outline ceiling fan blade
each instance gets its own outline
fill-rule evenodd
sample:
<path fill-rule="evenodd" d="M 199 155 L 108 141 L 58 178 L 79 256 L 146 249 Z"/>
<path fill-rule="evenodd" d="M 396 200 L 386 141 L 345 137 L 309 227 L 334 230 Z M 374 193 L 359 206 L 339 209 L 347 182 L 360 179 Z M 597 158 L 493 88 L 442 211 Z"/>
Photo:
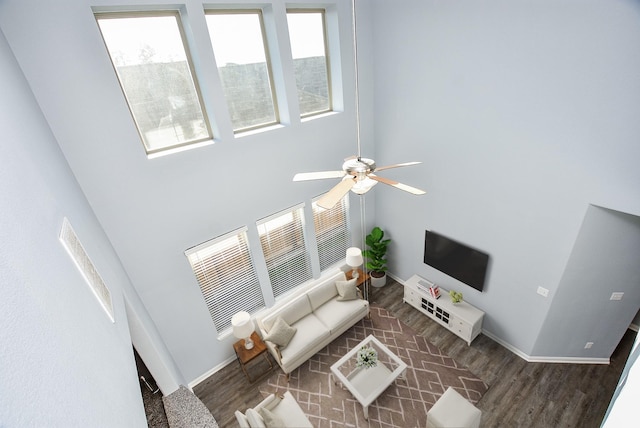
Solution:
<path fill-rule="evenodd" d="M 322 179 L 341 178 L 345 175 L 345 171 L 323 171 L 321 172 L 298 173 L 294 176 L 293 181 L 302 181 Z"/>
<path fill-rule="evenodd" d="M 394 187 L 416 195 L 421 195 L 427 193 L 420 189 L 410 186 L 385 178 L 377 176 L 374 174 L 369 174 L 368 177 L 374 180 Z"/>
<path fill-rule="evenodd" d="M 321 207 L 326 209 L 330 209 L 334 207 L 349 191 L 356 183 L 355 177 L 350 179 L 346 179 L 342 181 L 335 186 L 328 192 L 324 195 L 317 201 L 317 205 Z"/>
<path fill-rule="evenodd" d="M 391 165 L 376 168 L 375 171 L 379 171 L 393 168 L 409 166 L 419 164 L 423 163 L 419 161 L 415 161 L 413 162 L 409 162 Z"/>

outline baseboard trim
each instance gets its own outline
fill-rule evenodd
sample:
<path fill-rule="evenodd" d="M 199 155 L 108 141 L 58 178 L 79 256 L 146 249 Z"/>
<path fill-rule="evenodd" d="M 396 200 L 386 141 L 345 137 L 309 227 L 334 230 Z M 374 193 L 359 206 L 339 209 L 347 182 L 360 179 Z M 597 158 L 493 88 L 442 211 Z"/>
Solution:
<path fill-rule="evenodd" d="M 594 358 L 572 357 L 558 357 L 532 356 L 528 355 L 509 343 L 497 337 L 491 333 L 483 329 L 481 333 L 488 337 L 527 362 L 553 363 L 584 364 L 610 364 L 610 358 Z M 405 281 L 392 274 L 387 271 L 387 275 L 404 286 L 405 285 Z"/>
<path fill-rule="evenodd" d="M 607 365 L 611 363 L 609 358 L 594 358 L 572 357 L 560 357 L 534 356 L 528 355 L 512 345 L 497 337 L 491 333 L 484 330 L 481 333 L 483 334 L 496 342 L 524 360 L 528 362 L 551 363 L 580 364 L 603 364 Z"/>
<path fill-rule="evenodd" d="M 236 360 L 235 356 L 230 357 L 230 358 L 215 366 L 203 374 L 199 376 L 190 382 L 189 381 L 188 387 L 192 390 L 196 386 L 207 379 L 214 374 Z"/>

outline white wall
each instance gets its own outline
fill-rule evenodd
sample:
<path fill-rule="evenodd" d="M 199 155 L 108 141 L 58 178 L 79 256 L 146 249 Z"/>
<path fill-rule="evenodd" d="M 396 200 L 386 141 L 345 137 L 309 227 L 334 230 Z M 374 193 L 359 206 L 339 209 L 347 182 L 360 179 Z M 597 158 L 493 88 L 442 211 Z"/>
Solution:
<path fill-rule="evenodd" d="M 347 111 L 302 123 L 296 114 L 285 120 L 285 126 L 265 133 L 235 138 L 223 114 L 210 118 L 217 130 L 215 145 L 151 160 L 147 159 L 134 127 L 92 13 L 91 6 L 122 5 L 122 0 L 9 1 L 1 5 L 0 24 L 73 171 L 180 370 L 189 382 L 233 357 L 232 336 L 220 341 L 184 252 L 188 248 L 245 225 L 250 227 L 250 244 L 256 252 L 260 247 L 254 229 L 256 220 L 302 202 L 310 203 L 311 198 L 329 189 L 333 181 L 292 183 L 295 172 L 340 169 L 342 159 L 355 153 L 352 46 L 350 35 L 350 8 L 348 1 L 326 2 L 339 15 L 338 28 L 341 36 L 331 61 L 343 65 L 343 73 L 335 75 L 335 84 L 347 94 L 339 103 Z M 200 1 L 187 0 L 183 9 L 188 17 L 187 31 L 204 97 L 210 103 L 209 114 L 226 106 L 219 96 L 221 92 Z M 285 30 L 284 1 L 275 0 L 271 13 L 279 20 L 277 43 L 269 47 L 287 59 L 289 46 Z M 143 0 L 134 4 L 176 4 L 171 1 Z M 279 103 L 297 99 L 295 94 L 287 94 Z M 358 211 L 354 211 L 354 225 L 358 225 Z M 357 209 L 359 201 L 352 197 L 352 206 Z"/>
<path fill-rule="evenodd" d="M 640 170 L 637 166 L 640 104 L 640 9 L 637 1 L 478 1 L 373 0 L 373 16 L 375 56 L 375 128 L 377 161 L 420 160 L 425 164 L 384 175 L 428 190 L 427 196 L 417 198 L 377 186 L 376 220 L 395 239 L 390 249 L 390 270 L 404 280 L 416 273 L 463 292 L 466 300 L 486 311 L 485 330 L 525 354 L 531 354 L 548 313 L 590 203 L 636 215 L 640 214 Z M 490 253 L 492 261 L 484 293 L 478 292 L 422 264 L 423 233 L 427 227 Z M 545 350 L 552 356 L 570 352 L 559 345 Z M 539 285 L 551 290 L 547 299 L 535 293 Z M 590 317 L 573 308 L 566 317 Z"/>
<path fill-rule="evenodd" d="M 417 197 L 380 185 L 365 198 L 376 207 L 368 210 L 368 221 L 381 225 L 394 240 L 390 249 L 390 271 L 403 279 L 417 273 L 464 292 L 466 299 L 486 311 L 486 331 L 525 353 L 532 353 L 590 203 L 640 215 L 638 155 L 640 84 L 635 77 L 640 72 L 638 6 L 630 1 L 545 1 L 539 2 L 475 1 L 374 0 L 358 6 L 363 11 L 359 21 L 365 155 L 374 157 L 379 165 L 421 159 L 424 164 L 380 174 L 428 190 L 427 196 Z M 302 124 L 293 114 L 280 129 L 235 139 L 219 108 L 209 108 L 217 133 L 215 145 L 152 160 L 146 159 L 98 32 L 90 6 L 121 5 L 119 0 L 4 1 L 0 5 L 0 24 L 43 113 L 82 188 L 176 364 L 176 369 L 190 382 L 233 356 L 230 337 L 220 342 L 183 253 L 185 249 L 280 210 L 316 196 L 328 188 L 328 182 L 291 183 L 294 172 L 337 169 L 341 159 L 355 152 L 352 54 L 349 1 L 335 0 L 341 37 L 337 57 L 344 69 L 337 82 L 344 91 L 344 112 Z M 480 294 L 422 264 L 423 229 L 430 228 L 489 252 L 493 260 L 485 292 Z M 187 0 L 184 7 L 190 23 L 187 30 L 205 98 L 212 104 L 221 91 L 208 44 L 201 1 Z M 286 59 L 288 45 L 281 29 L 275 49 Z M 274 0 L 272 11 L 282 25 L 285 2 Z M 535 293 L 539 284 L 551 290 L 546 300 Z M 134 4 L 170 4 L 169 0 L 140 0 Z M 358 221 L 358 199 L 353 197 L 354 219 Z M 296 97 L 286 93 L 285 102 Z M 259 245 L 252 234 L 252 247 Z"/>
<path fill-rule="evenodd" d="M 82 193 L 34 99 L 2 32 L 0 32 L 0 80 L 3 84 L 0 104 L 0 195 L 0 300 L 2 307 L 0 314 L 0 426 L 8 428 L 34 426 L 83 426 L 88 427 L 147 426 L 121 292 L 129 280 Z M 115 324 L 107 317 L 58 239 L 64 216 L 69 218 L 75 231 L 112 294 L 115 314 Z"/>
<path fill-rule="evenodd" d="M 591 205 L 587 211 L 574 247 L 557 289 L 551 306 L 533 350 L 534 355 L 569 356 L 587 358 L 594 355 L 609 356 L 613 353 L 640 307 L 640 265 L 637 260 L 640 253 L 640 217 Z M 622 300 L 609 300 L 613 292 L 624 293 Z M 584 348 L 587 342 L 592 342 L 592 348 Z"/>

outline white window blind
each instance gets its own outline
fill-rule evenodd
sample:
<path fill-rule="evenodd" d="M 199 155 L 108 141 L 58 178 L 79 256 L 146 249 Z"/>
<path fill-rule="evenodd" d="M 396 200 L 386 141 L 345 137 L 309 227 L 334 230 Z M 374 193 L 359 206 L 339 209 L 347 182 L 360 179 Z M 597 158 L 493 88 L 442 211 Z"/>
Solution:
<path fill-rule="evenodd" d="M 304 234 L 304 221 L 303 206 L 298 206 L 284 212 L 279 213 L 257 222 L 258 231 L 273 291 L 275 297 L 279 296 L 298 285 L 312 278 L 309 253 L 306 249 Z"/>
<path fill-rule="evenodd" d="M 114 314 L 112 300 L 110 291 L 97 271 L 66 217 L 64 218 L 60 233 L 59 239 L 80 271 L 82 275 L 100 304 L 103 308 L 112 322 L 114 322 Z"/>
<path fill-rule="evenodd" d="M 348 198 L 348 194 L 337 204 L 331 209 L 325 209 L 317 205 L 317 198 L 312 204 L 316 237 L 320 266 L 321 270 L 324 270 L 337 262 L 345 259 L 346 254 L 346 250 L 350 245 L 350 225 L 348 213 L 349 209 Z"/>
<path fill-rule="evenodd" d="M 205 301 L 218 333 L 220 333 L 231 326 L 231 318 L 236 312 L 245 311 L 252 313 L 266 306 L 249 250 L 246 233 L 246 227 L 211 240 L 190 249 L 185 252 L 201 289 Z"/>

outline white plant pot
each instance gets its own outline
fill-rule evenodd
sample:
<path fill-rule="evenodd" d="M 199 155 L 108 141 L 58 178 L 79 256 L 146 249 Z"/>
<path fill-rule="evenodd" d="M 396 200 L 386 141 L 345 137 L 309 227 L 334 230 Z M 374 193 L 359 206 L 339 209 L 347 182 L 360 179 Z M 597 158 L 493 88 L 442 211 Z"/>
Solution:
<path fill-rule="evenodd" d="M 386 273 L 381 277 L 374 277 L 372 274 L 370 277 L 371 286 L 378 288 L 383 287 L 386 283 L 387 277 Z"/>

